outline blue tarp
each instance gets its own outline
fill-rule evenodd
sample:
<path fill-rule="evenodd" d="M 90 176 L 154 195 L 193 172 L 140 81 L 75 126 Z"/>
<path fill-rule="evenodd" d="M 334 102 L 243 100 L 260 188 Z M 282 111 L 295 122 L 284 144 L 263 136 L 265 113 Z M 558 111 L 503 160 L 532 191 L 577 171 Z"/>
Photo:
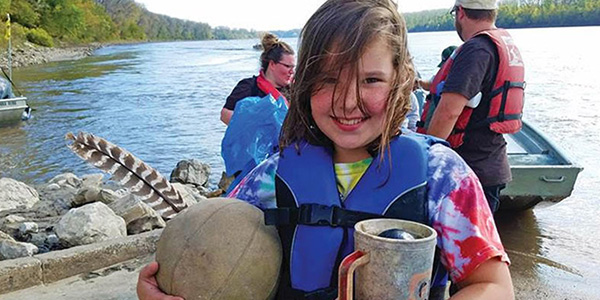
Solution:
<path fill-rule="evenodd" d="M 234 112 L 224 136 L 221 146 L 221 154 L 225 163 L 226 175 L 231 176 L 239 172 L 241 172 L 236 179 L 240 179 L 244 176 L 257 165 L 271 155 L 278 151 L 278 139 L 282 124 L 288 109 L 283 99 L 275 100 L 270 94 L 262 98 L 258 97 L 248 97 L 241 100 L 236 104 Z"/>

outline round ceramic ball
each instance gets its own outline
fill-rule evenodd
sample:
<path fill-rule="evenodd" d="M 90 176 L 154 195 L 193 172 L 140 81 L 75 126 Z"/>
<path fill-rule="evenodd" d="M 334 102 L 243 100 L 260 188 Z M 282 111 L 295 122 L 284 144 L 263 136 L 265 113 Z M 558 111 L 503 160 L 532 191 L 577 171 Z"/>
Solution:
<path fill-rule="evenodd" d="M 159 264 L 159 270 L 156 276 L 160 288 L 168 294 L 182 296 L 187 300 L 200 299 L 272 299 L 276 293 L 282 257 L 281 243 L 275 227 L 265 225 L 263 213 L 260 209 L 240 200 L 224 198 L 212 198 L 194 205 L 181 212 L 174 218 L 168 222 L 157 244 L 156 260 Z"/>

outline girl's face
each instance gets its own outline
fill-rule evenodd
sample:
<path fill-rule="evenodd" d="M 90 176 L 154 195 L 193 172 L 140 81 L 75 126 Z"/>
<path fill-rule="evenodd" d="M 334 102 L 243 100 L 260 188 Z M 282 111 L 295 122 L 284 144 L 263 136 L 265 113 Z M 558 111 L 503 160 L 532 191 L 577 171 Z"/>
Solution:
<path fill-rule="evenodd" d="M 333 142 L 335 153 L 334 162 L 354 162 L 370 157 L 366 146 L 376 139 L 383 131 L 387 102 L 395 72 L 393 65 L 393 54 L 386 41 L 379 39 L 374 41 L 366 48 L 359 61 L 357 78 L 351 78 L 349 67 L 343 68 L 340 77 L 335 70 L 327 78 L 322 88 L 314 92 L 311 98 L 311 108 L 312 116 L 320 130 Z M 356 87 L 364 105 L 365 114 L 359 110 Z M 344 86 L 348 86 L 347 94 L 340 88 Z M 323 72 L 327 73 L 326 68 Z"/>

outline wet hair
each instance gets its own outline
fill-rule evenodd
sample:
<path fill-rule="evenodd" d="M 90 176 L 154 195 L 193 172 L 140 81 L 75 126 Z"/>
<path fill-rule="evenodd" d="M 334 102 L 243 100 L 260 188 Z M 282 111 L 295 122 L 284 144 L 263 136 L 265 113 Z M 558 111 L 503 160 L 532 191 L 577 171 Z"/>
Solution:
<path fill-rule="evenodd" d="M 461 8 L 463 9 L 465 14 L 468 18 L 473 20 L 484 21 L 495 22 L 497 15 L 497 10 L 489 10 L 473 9 Z"/>
<path fill-rule="evenodd" d="M 264 33 L 261 39 L 261 43 L 263 50 L 260 59 L 261 68 L 263 72 L 267 72 L 270 61 L 279 62 L 284 54 L 293 55 L 295 54 L 291 46 L 284 42 L 280 40 L 274 34 L 268 33 Z"/>
<path fill-rule="evenodd" d="M 310 18 L 302 30 L 299 43 L 298 62 L 294 81 L 292 85 L 290 107 L 282 128 L 280 139 L 280 149 L 304 140 L 315 145 L 332 147 L 333 143 L 317 126 L 311 114 L 311 97 L 321 88 L 330 74 L 340 75 L 343 68 L 348 68 L 348 73 L 354 77 L 358 76 L 359 61 L 363 53 L 374 41 L 383 40 L 388 44 L 393 54 L 392 64 L 395 70 L 391 83 L 391 89 L 388 97 L 384 126 L 381 136 L 369 144 L 368 149 L 373 156 L 377 150 L 381 154 L 388 148 L 390 140 L 399 133 L 400 126 L 410 108 L 410 94 L 412 90 L 415 74 L 407 44 L 407 35 L 405 21 L 398 12 L 396 4 L 390 0 L 328 0 Z M 342 101 L 349 91 L 349 82 L 339 82 L 333 90 L 332 109 L 335 101 Z M 360 96 L 359 81 L 355 80 L 357 86 L 356 90 L 359 108 L 364 115 L 368 114 Z"/>

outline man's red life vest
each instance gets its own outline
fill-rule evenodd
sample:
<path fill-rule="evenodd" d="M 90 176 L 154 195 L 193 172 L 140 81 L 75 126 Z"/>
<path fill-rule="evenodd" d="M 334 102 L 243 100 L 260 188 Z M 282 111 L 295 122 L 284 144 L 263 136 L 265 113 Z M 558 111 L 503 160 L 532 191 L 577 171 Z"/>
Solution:
<path fill-rule="evenodd" d="M 490 101 L 489 110 L 486 119 L 473 124 L 469 122 L 474 109 L 466 106 L 464 108 L 447 140 L 453 148 L 458 148 L 462 143 L 466 131 L 488 125 L 491 130 L 498 133 L 514 133 L 519 131 L 522 126 L 521 120 L 524 101 L 524 65 L 519 51 L 509 33 L 501 28 L 479 32 L 474 36 L 486 35 L 493 41 L 497 48 L 499 60 L 499 64 L 492 91 L 488 94 L 484 94 L 481 102 Z M 443 65 L 434 78 L 431 84 L 430 93 L 425 104 L 418 127 L 417 132 L 426 133 L 430 122 L 437 105 L 440 101 L 443 85 L 453 64 L 455 57 L 463 47 L 459 47 Z"/>

